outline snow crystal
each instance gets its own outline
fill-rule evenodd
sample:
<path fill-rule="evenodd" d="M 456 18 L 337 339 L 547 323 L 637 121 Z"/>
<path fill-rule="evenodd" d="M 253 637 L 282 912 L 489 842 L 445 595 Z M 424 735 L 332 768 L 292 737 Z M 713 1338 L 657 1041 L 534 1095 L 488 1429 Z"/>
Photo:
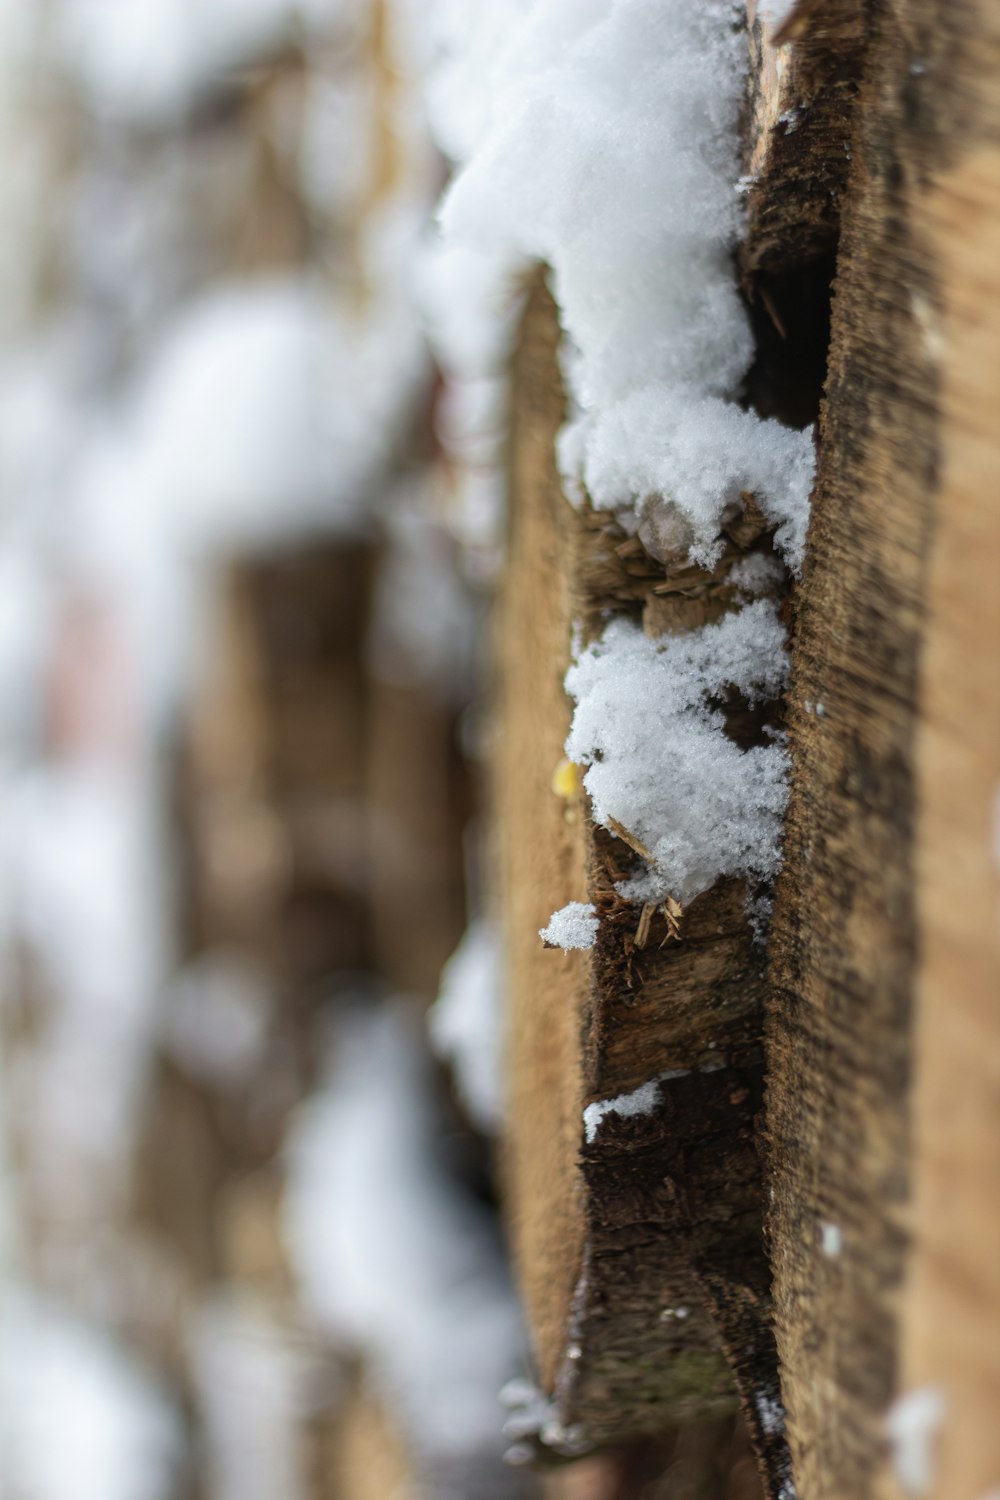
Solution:
<path fill-rule="evenodd" d="M 432 118 L 447 149 L 466 162 L 440 210 L 443 232 L 450 245 L 504 264 L 509 278 L 537 261 L 550 266 L 569 350 L 566 367 L 577 415 L 559 450 L 570 494 L 584 483 L 594 504 L 621 513 L 652 502 L 687 518 L 693 559 L 707 563 L 718 554 L 721 519 L 743 491 L 753 491 L 793 569 L 801 564 L 813 467 L 812 437 L 742 410 L 733 402 L 753 355 L 752 337 L 731 265 L 743 212 L 736 184 L 746 48 L 727 0 L 692 6 L 688 0 L 593 0 L 569 8 L 557 0 L 537 0 L 533 5 L 489 7 L 484 17 L 456 19 L 453 6 Z"/>
<path fill-rule="evenodd" d="M 750 553 L 736 562 L 729 572 L 727 581 L 738 590 L 745 600 L 778 591 L 783 580 L 783 571 L 779 561 L 772 553 Z"/>
<path fill-rule="evenodd" d="M 573 901 L 567 904 L 553 914 L 548 924 L 539 934 L 546 945 L 567 951 L 588 949 L 594 945 L 597 936 L 599 921 L 593 904 Z"/>
<path fill-rule="evenodd" d="M 454 1065 L 459 1094 L 473 1121 L 489 1134 L 499 1131 L 503 1117 L 503 997 L 501 944 L 498 932 L 488 921 L 481 919 L 471 924 L 442 973 L 439 995 L 429 1014 L 430 1035 L 435 1052 Z"/>
<path fill-rule="evenodd" d="M 530 1380 L 518 1378 L 507 1383 L 500 1392 L 500 1400 L 509 1412 L 503 1427 L 504 1435 L 515 1440 L 504 1456 L 507 1463 L 515 1465 L 526 1463 L 536 1456 L 534 1447 L 524 1439 L 534 1439 L 553 1451 L 565 1457 L 577 1457 L 589 1451 L 592 1446 L 581 1424 L 564 1424 L 560 1418 L 556 1401 L 546 1395 Z"/>
<path fill-rule="evenodd" d="M 938 1431 L 944 1419 L 946 1407 L 944 1393 L 938 1388 L 926 1385 L 898 1397 L 886 1415 L 885 1424 L 892 1448 L 893 1465 L 899 1485 L 908 1496 L 921 1497 L 932 1488 L 934 1449 Z"/>
<path fill-rule="evenodd" d="M 578 419 L 575 443 L 582 456 L 582 477 L 594 505 L 618 512 L 652 499 L 669 513 L 679 511 L 691 527 L 690 557 L 708 567 L 722 552 L 718 532 L 724 517 L 745 491 L 755 493 L 764 512 L 776 525 L 775 542 L 796 568 L 803 554 L 814 463 L 811 437 L 759 417 L 709 393 L 694 396 L 678 382 L 648 384 L 589 417 Z"/>
<path fill-rule="evenodd" d="M 685 635 L 652 640 L 628 620 L 612 621 L 599 641 L 585 649 L 566 675 L 566 689 L 577 702 L 565 751 L 570 760 L 588 767 L 584 781 L 597 820 L 605 826 L 619 825 L 650 853 L 647 872 L 621 886 L 625 895 L 657 901 L 670 894 L 683 904 L 724 876 L 741 876 L 760 882 L 776 875 L 780 857 L 781 820 L 786 800 L 787 753 L 778 742 L 742 750 L 726 736 L 719 701 L 732 688 L 751 702 L 776 697 L 785 680 L 784 631 L 772 602 L 760 599 L 710 625 Z"/>

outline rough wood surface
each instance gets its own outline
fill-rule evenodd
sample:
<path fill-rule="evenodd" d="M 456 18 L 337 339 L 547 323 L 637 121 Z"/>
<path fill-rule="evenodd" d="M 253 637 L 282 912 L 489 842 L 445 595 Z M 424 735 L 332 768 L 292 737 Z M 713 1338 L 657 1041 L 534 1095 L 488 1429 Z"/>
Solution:
<path fill-rule="evenodd" d="M 986 5 L 903 0 L 868 6 L 869 49 L 851 140 L 852 172 L 845 201 L 809 558 L 798 601 L 789 725 L 795 776 L 774 932 L 774 996 L 768 1039 L 773 1254 L 777 1331 L 796 1481 L 804 1500 L 860 1500 L 873 1493 L 900 1493 L 888 1465 L 885 1415 L 893 1398 L 926 1384 L 942 1388 L 947 1403 L 935 1496 L 976 1500 L 1000 1477 L 997 1446 L 1000 1186 L 996 1166 L 1000 967 L 988 827 L 1000 751 L 996 650 L 997 315 L 1000 200 L 996 16 Z"/>
<path fill-rule="evenodd" d="M 680 1500 L 760 1500 L 760 1479 L 743 1422 L 726 1420 L 683 1428 L 581 1461 L 555 1472 L 545 1483 L 543 1500 Z"/>
<path fill-rule="evenodd" d="M 565 564 L 567 515 L 553 476 L 553 444 L 563 416 L 562 392 L 555 373 L 556 331 L 552 307 L 537 293 L 525 327 L 514 376 L 510 471 L 514 502 L 499 630 L 500 660 L 497 793 L 510 1016 L 508 1029 L 510 1130 L 505 1143 L 507 1190 L 515 1246 L 542 1387 L 552 1390 L 568 1340 L 573 1292 L 583 1266 L 584 1234 L 581 1188 L 576 1171 L 583 1089 L 579 1029 L 589 979 L 586 955 L 545 953 L 536 934 L 554 909 L 571 899 L 586 899 L 586 853 L 579 806 L 565 804 L 551 792 L 551 776 L 561 757 L 571 715 L 561 684 L 569 659 L 570 584 Z"/>
<path fill-rule="evenodd" d="M 678 942 L 659 913 L 641 933 L 642 910 L 624 904 L 613 889 L 631 855 L 625 843 L 590 825 L 582 799 L 561 799 L 551 788 L 571 713 L 562 688 L 573 621 L 590 633 L 610 607 L 644 613 L 653 629 L 688 628 L 719 612 L 724 584 L 703 574 L 701 584 L 674 590 L 668 572 L 602 517 L 574 511 L 563 496 L 554 465 L 553 441 L 562 416 L 555 310 L 545 288 L 532 293 L 515 362 L 509 548 L 500 629 L 502 659 L 497 783 L 510 999 L 510 1119 L 506 1176 L 516 1251 L 541 1384 L 554 1397 L 559 1420 L 597 1444 L 724 1415 L 735 1407 L 732 1368 L 747 1402 L 749 1420 L 778 1487 L 784 1444 L 767 1415 L 778 1393 L 768 1326 L 768 1282 L 760 1231 L 760 1181 L 753 1126 L 761 1085 L 762 956 L 753 944 L 740 884 L 724 883 L 685 910 Z M 604 918 L 596 948 L 573 955 L 543 948 L 537 934 L 554 910 L 573 899 L 594 901 Z M 628 1118 L 608 1114 L 590 1142 L 583 1136 L 582 1110 L 669 1072 L 652 1115 Z"/>
<path fill-rule="evenodd" d="M 979 3 L 955 8 L 940 40 L 927 57 L 949 71 L 928 85 L 952 115 L 945 158 L 912 208 L 917 232 L 929 236 L 939 317 L 931 315 L 925 332 L 937 356 L 939 465 L 927 590 L 916 771 L 916 905 L 920 936 L 913 1041 L 911 1236 L 900 1313 L 899 1389 L 904 1393 L 930 1386 L 940 1391 L 945 1404 L 928 1493 L 932 1500 L 980 1500 L 1000 1479 L 1000 1081 L 1000 866 L 997 837 L 1000 784 L 1000 588 L 1000 507 L 998 503 L 1000 368 L 1000 17 L 995 6 Z M 923 31 L 932 17 L 926 5 L 910 8 Z"/>
<path fill-rule="evenodd" d="M 850 167 L 850 134 L 860 63 L 865 41 L 865 0 L 800 0 L 781 26 L 761 16 L 758 2 L 750 0 L 747 7 L 750 62 L 746 133 L 747 230 L 740 258 L 745 275 L 798 268 L 825 254 L 837 239 L 842 199 Z"/>

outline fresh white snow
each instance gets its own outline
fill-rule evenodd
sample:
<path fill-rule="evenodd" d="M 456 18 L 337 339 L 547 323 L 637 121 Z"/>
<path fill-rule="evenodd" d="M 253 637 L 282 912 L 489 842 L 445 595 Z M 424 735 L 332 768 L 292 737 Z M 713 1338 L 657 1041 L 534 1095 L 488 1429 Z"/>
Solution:
<path fill-rule="evenodd" d="M 547 946 L 560 948 L 566 951 L 589 949 L 595 943 L 600 922 L 593 904 L 573 901 L 567 904 L 553 914 L 547 926 L 541 929 L 539 934 Z"/>
<path fill-rule="evenodd" d="M 719 699 L 734 688 L 752 702 L 775 697 L 783 685 L 787 665 L 783 628 L 771 601 L 759 600 L 698 631 L 654 640 L 628 620 L 613 620 L 600 640 L 583 651 L 567 673 L 566 687 L 577 703 L 565 752 L 571 760 L 588 768 L 583 781 L 599 823 L 622 825 L 652 856 L 647 867 L 622 886 L 623 893 L 645 901 L 671 896 L 683 904 L 724 876 L 742 876 L 757 882 L 773 878 L 779 866 L 781 821 L 786 798 L 787 753 L 778 741 L 743 751 L 725 735 Z"/>

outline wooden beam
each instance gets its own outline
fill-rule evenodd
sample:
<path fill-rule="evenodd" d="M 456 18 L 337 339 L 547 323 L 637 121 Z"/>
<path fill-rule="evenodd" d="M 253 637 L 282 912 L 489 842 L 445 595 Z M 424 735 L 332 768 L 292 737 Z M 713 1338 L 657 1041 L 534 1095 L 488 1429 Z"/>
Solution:
<path fill-rule="evenodd" d="M 1000 222 L 997 18 L 985 4 L 902 0 L 869 6 L 870 42 L 850 145 L 852 168 L 844 209 L 812 531 L 797 613 L 789 723 L 795 778 L 774 925 L 774 1000 L 768 1030 L 771 1221 L 778 1339 L 796 1482 L 807 1500 L 906 1493 L 890 1460 L 886 1415 L 894 1400 L 929 1387 L 945 1394 L 938 1478 L 920 1493 L 976 1500 L 1000 1477 L 995 1415 L 1000 1394 L 1000 1193 L 994 1145 L 1000 1109 L 996 877 L 987 833 L 1000 763 L 1000 695 L 996 670 L 998 513 L 996 508 Z"/>
<path fill-rule="evenodd" d="M 824 255 L 838 237 L 842 199 L 850 168 L 853 109 L 866 36 L 866 0 L 800 0 L 779 26 L 761 15 L 758 0 L 747 0 L 750 59 L 744 185 L 747 195 L 747 227 L 740 260 L 746 278 L 800 267 Z"/>
<path fill-rule="evenodd" d="M 582 798 L 561 798 L 552 788 L 571 714 L 562 686 L 574 624 L 592 635 L 609 610 L 643 615 L 653 631 L 690 628 L 726 608 L 723 571 L 671 591 L 671 573 L 625 537 L 607 517 L 571 508 L 555 471 L 554 440 L 563 415 L 555 308 L 543 284 L 531 295 L 514 364 L 510 535 L 500 620 L 500 690 L 496 790 L 510 1001 L 510 1126 L 506 1143 L 506 1180 L 516 1253 L 542 1388 L 553 1399 L 556 1423 L 598 1444 L 722 1417 L 735 1410 L 734 1370 L 776 1493 L 785 1451 L 774 1409 L 777 1385 L 768 1321 L 768 1277 L 761 1236 L 760 1182 L 753 1127 L 761 1089 L 760 1021 L 764 959 L 753 941 L 740 883 L 725 882 L 686 909 L 678 942 L 664 919 L 625 904 L 613 890 L 627 846 L 590 822 Z M 593 901 L 603 917 L 595 948 L 571 955 L 543 948 L 537 931 L 568 900 Z M 625 1117 L 609 1111 L 588 1140 L 582 1117 L 586 1106 L 614 1098 L 665 1074 L 650 1115 Z"/>

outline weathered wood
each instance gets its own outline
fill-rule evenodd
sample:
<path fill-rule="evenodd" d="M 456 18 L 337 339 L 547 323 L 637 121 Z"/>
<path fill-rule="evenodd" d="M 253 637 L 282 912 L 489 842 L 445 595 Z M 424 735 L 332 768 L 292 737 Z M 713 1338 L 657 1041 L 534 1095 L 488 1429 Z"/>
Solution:
<path fill-rule="evenodd" d="M 739 266 L 756 336 L 756 358 L 747 382 L 747 400 L 763 416 L 775 416 L 791 426 L 803 427 L 816 420 L 829 340 L 828 305 L 844 195 L 851 164 L 851 128 L 867 32 L 865 0 L 802 0 L 780 28 L 760 17 L 754 0 L 748 5 L 749 81 L 744 136 L 745 230 L 739 253 Z"/>
<path fill-rule="evenodd" d="M 1000 516 L 996 491 L 1000 454 L 996 407 L 1000 397 L 1000 110 L 1000 36 L 995 9 L 978 7 L 962 80 L 970 92 L 990 80 L 990 135 L 939 177 L 923 205 L 941 287 L 940 487 L 935 506 L 935 541 L 930 564 L 916 768 L 918 805 L 916 840 L 917 913 L 921 937 L 914 1029 L 911 1245 L 901 1306 L 900 1389 L 940 1388 L 946 1404 L 930 1495 L 937 1500 L 980 1500 L 1000 1475 L 1000 1136 L 1000 892 L 997 837 L 1000 778 L 1000 671 L 995 657 L 1000 636 Z"/>
<path fill-rule="evenodd" d="M 562 496 L 552 446 L 562 415 L 555 311 L 541 286 L 531 297 L 514 366 L 510 537 L 501 619 L 502 662 L 497 783 L 510 1000 L 510 1119 L 506 1175 L 516 1251 L 542 1387 L 554 1398 L 559 1420 L 597 1444 L 724 1415 L 734 1409 L 734 1370 L 760 1447 L 767 1450 L 775 1487 L 784 1452 L 778 1424 L 761 1419 L 778 1395 L 768 1326 L 768 1281 L 760 1230 L 760 1180 L 752 1125 L 761 1087 L 759 1027 L 763 988 L 762 955 L 753 942 L 741 884 L 729 881 L 694 901 L 683 915 L 679 942 L 659 913 L 652 923 L 614 891 L 631 855 L 626 844 L 590 823 L 582 800 L 560 800 L 551 786 L 570 718 L 562 686 L 573 622 L 592 633 L 610 608 L 647 609 L 655 630 L 691 628 L 721 611 L 725 584 L 707 574 L 674 589 L 667 568 L 646 556 L 604 517 L 576 512 Z M 573 899 L 594 901 L 603 918 L 597 946 L 580 954 L 545 950 L 536 935 L 554 910 Z M 584 1139 L 583 1107 L 622 1094 L 663 1074 L 659 1107 L 646 1117 L 606 1116 L 592 1140 Z"/>
<path fill-rule="evenodd" d="M 780 27 L 760 15 L 757 0 L 750 0 L 747 7 L 750 60 L 745 163 L 748 210 L 746 234 L 740 257 L 745 277 L 801 267 L 827 253 L 838 235 L 842 199 L 851 161 L 850 136 L 858 75 L 866 34 L 866 0 L 801 0 Z"/>
<path fill-rule="evenodd" d="M 544 1500 L 636 1500 L 637 1496 L 658 1500 L 760 1500 L 760 1479 L 743 1423 L 725 1419 L 677 1430 L 581 1461 L 555 1472 L 544 1487 Z"/>
<path fill-rule="evenodd" d="M 1000 178 L 998 171 L 1000 59 L 995 14 L 985 5 L 904 0 L 869 6 L 869 52 L 851 140 L 852 172 L 844 208 L 813 525 L 797 615 L 789 725 L 795 776 L 774 925 L 774 998 L 768 1036 L 773 1251 L 777 1329 L 797 1486 L 807 1500 L 898 1492 L 887 1470 L 886 1411 L 895 1396 L 922 1385 L 941 1386 L 948 1402 L 935 1496 L 978 1500 L 1000 1472 L 997 1444 L 1000 1186 L 995 1165 L 998 1088 L 996 870 L 990 866 L 988 826 L 1000 752 L 996 666 L 997 435 Z"/>

